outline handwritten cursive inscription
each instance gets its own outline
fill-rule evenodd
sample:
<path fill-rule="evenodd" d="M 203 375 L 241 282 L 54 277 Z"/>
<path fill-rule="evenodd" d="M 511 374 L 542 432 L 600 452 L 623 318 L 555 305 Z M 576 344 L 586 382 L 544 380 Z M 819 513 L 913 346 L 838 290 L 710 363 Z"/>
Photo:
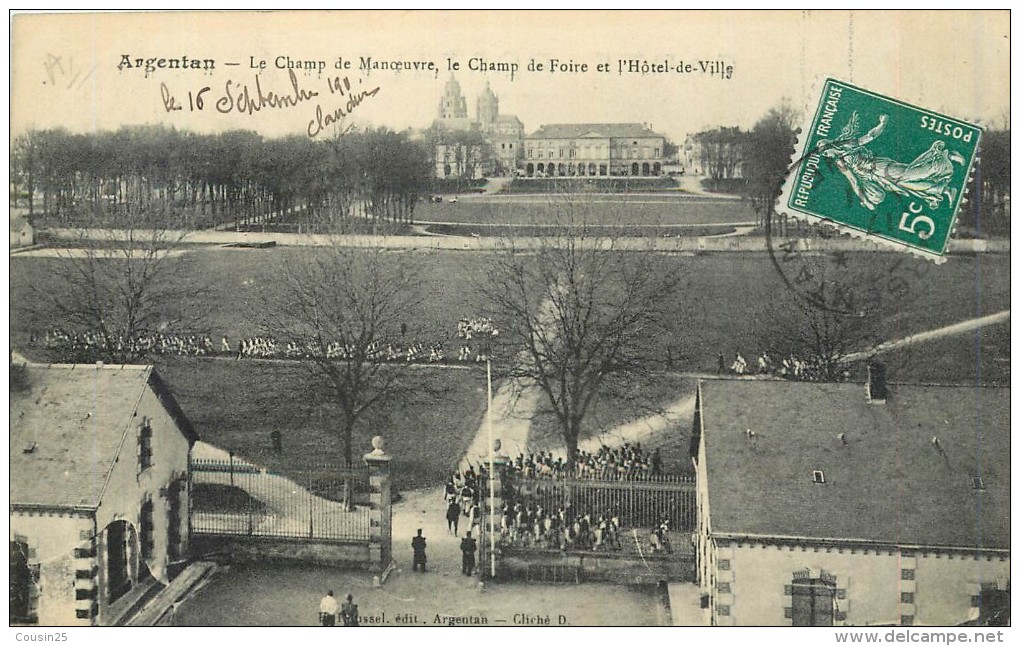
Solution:
<path fill-rule="evenodd" d="M 313 138 L 322 132 L 325 128 L 339 123 L 353 112 L 363 101 L 376 95 L 381 89 L 377 86 L 369 90 L 362 90 L 356 89 L 352 92 L 352 85 L 348 77 L 335 77 L 326 81 L 331 94 L 347 98 L 346 102 L 329 112 L 325 111 L 321 104 L 316 105 L 315 112 L 315 118 L 308 122 L 307 132 L 309 137 Z"/>
<path fill-rule="evenodd" d="M 264 110 L 276 111 L 287 110 L 308 103 L 326 93 L 302 87 L 295 70 L 288 70 L 290 86 L 287 91 L 281 92 L 264 88 L 262 77 L 257 73 L 252 83 L 239 83 L 233 80 L 226 81 L 221 94 L 213 93 L 207 100 L 205 95 L 214 91 L 208 86 L 188 91 L 181 98 L 164 82 L 159 83 L 163 110 L 167 113 L 202 112 L 208 106 L 214 106 L 217 112 L 224 115 L 233 113 L 254 116 Z M 306 131 L 310 138 L 314 138 L 331 126 L 339 124 L 363 103 L 380 92 L 379 85 L 366 90 L 360 77 L 353 82 L 346 75 L 325 78 L 328 94 L 340 103 L 334 107 L 324 107 L 324 101 L 315 102 L 313 118 L 308 121 Z"/>
<path fill-rule="evenodd" d="M 217 100 L 215 105 L 218 112 L 225 114 L 235 112 L 243 114 L 254 115 L 265 108 L 284 109 L 293 107 L 319 96 L 319 92 L 301 88 L 297 76 L 293 70 L 288 70 L 292 89 L 288 93 L 267 92 L 263 90 L 260 77 L 256 74 L 253 92 L 247 84 L 235 84 L 229 80 L 225 83 L 224 94 Z"/>

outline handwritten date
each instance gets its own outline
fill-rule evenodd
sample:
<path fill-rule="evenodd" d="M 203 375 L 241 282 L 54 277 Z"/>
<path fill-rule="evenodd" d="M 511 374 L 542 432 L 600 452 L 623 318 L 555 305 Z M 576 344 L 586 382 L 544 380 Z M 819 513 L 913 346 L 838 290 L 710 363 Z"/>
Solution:
<path fill-rule="evenodd" d="M 290 86 L 286 91 L 280 91 L 264 88 L 260 75 L 256 74 L 253 83 L 226 81 L 221 92 L 206 96 L 214 90 L 207 85 L 196 91 L 189 90 L 186 95 L 186 101 L 180 100 L 165 82 L 160 83 L 161 102 L 166 113 L 189 112 L 204 112 L 207 105 L 214 107 L 216 112 L 222 114 L 238 113 L 254 116 L 264 110 L 283 111 L 308 103 L 320 96 L 320 92 L 302 86 L 294 70 L 288 70 Z M 354 84 L 348 76 L 325 78 L 328 94 L 341 102 L 335 107 L 324 107 L 321 101 L 315 104 L 313 118 L 308 121 L 306 131 L 310 138 L 316 137 L 328 127 L 339 124 L 365 101 L 379 94 L 381 87 L 363 88 L 360 77 Z"/>

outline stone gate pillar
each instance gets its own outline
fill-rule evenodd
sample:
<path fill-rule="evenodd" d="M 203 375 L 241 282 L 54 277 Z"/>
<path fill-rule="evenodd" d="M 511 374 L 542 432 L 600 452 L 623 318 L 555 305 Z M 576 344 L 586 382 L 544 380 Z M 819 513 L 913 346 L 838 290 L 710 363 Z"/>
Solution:
<path fill-rule="evenodd" d="M 479 551 L 481 557 L 477 569 L 478 576 L 483 579 L 488 579 L 492 578 L 493 563 L 495 563 L 496 576 L 499 576 L 501 553 L 498 542 L 501 531 L 502 511 L 505 499 L 506 473 L 509 458 L 501 453 L 501 441 L 497 438 L 493 443 L 493 471 L 490 475 L 492 486 L 492 492 L 487 488 L 480 492 L 480 503 L 484 510 L 483 518 L 484 526 L 480 534 L 483 539 Z M 492 496 L 495 513 L 490 524 L 490 492 Z M 493 537 L 495 537 L 496 547 L 493 552 Z"/>
<path fill-rule="evenodd" d="M 363 456 L 369 470 L 370 498 L 370 558 L 372 571 L 382 572 L 388 567 L 392 559 L 392 517 L 390 457 L 384 450 L 385 442 L 381 436 L 376 436 L 372 439 L 373 451 Z"/>

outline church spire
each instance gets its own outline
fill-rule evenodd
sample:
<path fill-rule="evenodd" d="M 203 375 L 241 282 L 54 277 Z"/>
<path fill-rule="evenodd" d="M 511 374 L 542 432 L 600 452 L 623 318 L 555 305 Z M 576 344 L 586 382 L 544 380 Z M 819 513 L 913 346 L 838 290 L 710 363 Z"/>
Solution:
<path fill-rule="evenodd" d="M 465 118 L 468 116 L 467 111 L 467 103 L 462 93 L 461 88 L 452 71 L 450 77 L 445 86 L 444 93 L 439 105 L 438 118 L 443 119 Z"/>

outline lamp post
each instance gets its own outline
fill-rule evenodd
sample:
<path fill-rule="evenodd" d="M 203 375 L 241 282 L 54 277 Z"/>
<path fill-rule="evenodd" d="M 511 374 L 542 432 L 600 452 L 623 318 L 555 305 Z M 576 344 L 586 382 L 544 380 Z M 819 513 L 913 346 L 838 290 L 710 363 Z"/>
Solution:
<path fill-rule="evenodd" d="M 474 332 L 485 335 L 481 350 L 485 353 L 487 384 L 487 402 L 486 421 L 488 440 L 489 525 L 490 576 L 496 578 L 496 545 L 495 522 L 495 453 L 500 449 L 499 440 L 493 438 L 493 428 L 492 411 L 493 397 L 491 363 L 491 349 L 493 338 L 498 336 L 498 330 L 493 327 L 490 319 L 480 319 L 479 329 Z"/>
<path fill-rule="evenodd" d="M 489 525 L 490 547 L 490 576 L 495 579 L 496 573 L 496 564 L 495 547 L 496 543 L 495 532 L 495 484 L 494 475 L 495 453 L 498 448 L 495 444 L 496 440 L 493 439 L 492 418 L 492 398 L 491 357 L 487 351 L 486 356 L 487 386 L 487 425 L 489 452 L 488 482 L 489 486 Z"/>

